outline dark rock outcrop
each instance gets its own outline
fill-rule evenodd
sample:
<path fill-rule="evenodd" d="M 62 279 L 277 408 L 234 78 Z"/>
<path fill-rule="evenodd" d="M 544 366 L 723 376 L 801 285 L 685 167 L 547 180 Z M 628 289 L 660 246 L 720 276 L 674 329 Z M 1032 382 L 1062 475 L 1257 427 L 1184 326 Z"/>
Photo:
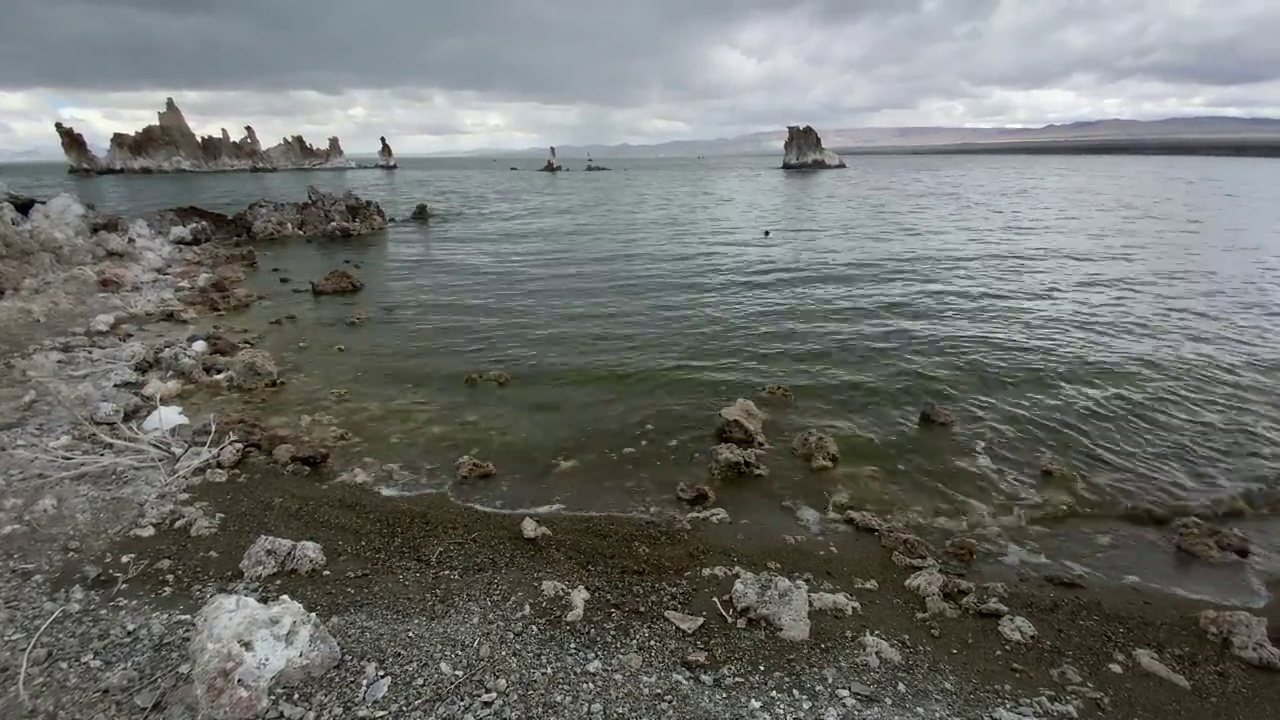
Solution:
<path fill-rule="evenodd" d="M 344 294 L 357 292 L 363 288 L 364 284 L 347 270 L 337 269 L 331 271 L 318 281 L 311 281 L 311 292 L 316 295 Z"/>
<path fill-rule="evenodd" d="M 285 237 L 351 237 L 385 229 L 387 225 L 386 215 L 378 203 L 362 199 L 350 191 L 340 194 L 326 193 L 310 185 L 307 200 L 303 202 L 256 201 L 233 217 L 250 239 L 269 239 Z"/>
<path fill-rule="evenodd" d="M 546 163 L 539 170 L 543 172 L 558 172 L 562 170 L 557 158 L 554 146 L 553 145 L 550 149 L 549 157 Z"/>
<path fill-rule="evenodd" d="M 823 147 L 822 141 L 815 129 L 807 125 L 803 127 L 789 125 L 787 138 L 784 145 L 784 157 L 782 169 L 824 169 L 845 168 L 846 164 L 839 156 Z"/>
<path fill-rule="evenodd" d="M 409 218 L 412 221 L 422 223 L 427 223 L 430 219 L 432 214 L 427 203 L 419 203 L 412 212 Z"/>
<path fill-rule="evenodd" d="M 113 135 L 105 158 L 99 158 L 91 151 L 82 135 L 59 122 L 54 124 L 72 173 L 89 174 L 197 172 L 220 171 L 270 171 L 283 169 L 344 168 L 356 167 L 346 158 L 337 137 L 330 138 L 326 149 L 313 148 L 301 135 L 285 138 L 277 145 L 264 149 L 252 127 L 245 126 L 245 137 L 233 141 L 225 128 L 219 136 L 197 137 L 172 98 L 167 98 L 165 108 L 158 113 L 157 123 L 133 133 L 117 133 Z"/>
<path fill-rule="evenodd" d="M 396 169 L 398 166 L 392 149 L 384 136 L 379 138 L 381 144 L 378 155 L 377 167 L 388 169 Z"/>

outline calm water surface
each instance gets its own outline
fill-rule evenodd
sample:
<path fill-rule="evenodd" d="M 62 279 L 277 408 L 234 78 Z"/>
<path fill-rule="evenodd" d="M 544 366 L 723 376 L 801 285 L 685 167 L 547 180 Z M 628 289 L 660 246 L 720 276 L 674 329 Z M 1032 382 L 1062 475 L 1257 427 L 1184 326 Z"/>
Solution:
<path fill-rule="evenodd" d="M 128 213 L 190 203 L 230 212 L 260 197 L 297 200 L 310 182 L 326 189 L 353 189 L 400 217 L 425 200 L 440 214 L 428 227 L 396 223 L 384 234 L 344 241 L 284 241 L 260 246 L 260 270 L 249 282 L 271 297 L 231 322 L 260 330 L 292 377 L 274 411 L 331 413 L 359 437 L 345 461 L 367 456 L 405 464 L 399 490 L 424 489 L 449 483 L 453 459 L 469 451 L 497 462 L 499 478 L 455 489 L 461 496 L 508 508 L 557 502 L 571 509 L 623 511 L 674 504 L 672 489 L 680 480 L 703 480 L 716 409 L 769 383 L 786 383 L 797 395 L 794 405 L 767 405 L 770 477 L 719 491 L 734 515 L 777 511 L 781 499 L 823 506 L 826 494 L 845 488 L 867 506 L 948 514 L 965 497 L 998 507 L 1055 508 L 1066 515 L 1111 514 L 1120 503 L 1140 499 L 1199 502 L 1280 489 L 1280 163 L 1249 159 L 1078 157 L 857 157 L 846 172 L 780 173 L 772 158 L 617 161 L 609 173 L 535 174 L 536 160 L 406 160 L 398 171 L 71 178 L 58 167 L 2 167 L 0 180 L 33 195 L 70 190 L 107 209 Z M 790 437 L 810 427 L 832 433 L 844 453 L 838 470 L 814 475 L 788 454 Z M 313 298 L 290 290 L 347 262 L 368 288 L 352 298 Z M 914 416 L 926 398 L 947 405 L 959 420 L 951 434 L 917 430 Z M 506 387 L 463 385 L 466 372 L 503 369 L 515 379 Z M 1077 482 L 1045 480 L 1039 470 L 1048 459 L 1081 474 Z M 342 320 L 357 311 L 369 316 L 364 326 L 348 327 Z M 292 312 L 300 319 L 277 326 L 266 321 Z M 555 471 L 557 456 L 577 463 Z"/>

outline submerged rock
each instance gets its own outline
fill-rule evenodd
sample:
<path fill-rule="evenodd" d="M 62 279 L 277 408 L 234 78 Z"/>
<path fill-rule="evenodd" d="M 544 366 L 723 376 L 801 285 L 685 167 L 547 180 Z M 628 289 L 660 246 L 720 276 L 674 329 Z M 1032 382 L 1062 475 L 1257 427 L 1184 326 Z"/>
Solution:
<path fill-rule="evenodd" d="M 845 168 L 846 164 L 839 156 L 823 147 L 822 141 L 815 129 L 807 126 L 789 126 L 787 139 L 784 144 L 784 157 L 782 168 L 787 170 L 800 169 L 826 169 Z"/>
<path fill-rule="evenodd" d="M 767 397 L 785 400 L 794 400 L 794 395 L 792 391 L 787 385 L 781 384 L 768 384 L 761 390 L 761 394 Z"/>
<path fill-rule="evenodd" d="M 429 206 L 425 203 L 418 203 L 410 215 L 409 219 L 414 222 L 425 223 L 429 221 L 432 215 Z"/>
<path fill-rule="evenodd" d="M 556 151 L 553 145 L 549 150 L 549 157 L 543 167 L 538 170 L 542 172 L 558 172 L 562 170 L 561 165 L 560 165 L 556 156 Z"/>
<path fill-rule="evenodd" d="M 245 553 L 239 566 L 246 580 L 257 581 L 278 573 L 292 573 L 305 574 L 322 567 L 326 564 L 326 559 L 320 544 L 309 541 L 295 541 L 267 535 L 260 535 Z"/>
<path fill-rule="evenodd" d="M 954 425 L 954 418 L 951 412 L 932 401 L 927 401 L 920 411 L 919 422 L 920 426 L 947 427 Z"/>
<path fill-rule="evenodd" d="M 740 398 L 732 404 L 720 410 L 716 436 L 721 443 L 729 443 L 747 448 L 763 448 L 767 445 L 762 426 L 766 416 L 752 401 Z"/>
<path fill-rule="evenodd" d="M 465 455 L 458 459 L 455 463 L 457 478 L 465 480 L 492 478 L 496 473 L 496 468 L 493 463 L 480 460 L 469 455 Z"/>
<path fill-rule="evenodd" d="M 766 622 L 779 630 L 779 636 L 786 640 L 801 641 L 809 639 L 811 624 L 809 618 L 809 596 L 806 584 L 801 581 L 792 581 L 784 577 L 767 573 L 758 574 L 745 573 L 736 580 L 731 593 L 731 599 L 736 609 L 747 617 Z"/>
<path fill-rule="evenodd" d="M 1177 520 L 1174 524 L 1176 535 L 1174 543 L 1178 550 L 1204 560 L 1218 562 L 1247 557 L 1251 554 L 1251 548 L 1248 538 L 1240 531 L 1234 528 L 1226 529 L 1214 526 L 1194 517 L 1188 517 Z"/>
<path fill-rule="evenodd" d="M 725 443 L 713 447 L 710 454 L 709 473 L 712 480 L 721 481 L 752 477 L 763 477 L 768 475 L 768 470 L 759 459 L 765 453 L 758 449 L 744 448 L 731 444 Z"/>
<path fill-rule="evenodd" d="M 246 720 L 259 716 L 269 705 L 271 692 L 279 688 L 295 685 L 310 677 L 316 677 L 336 667 L 342 655 L 338 644 L 315 616 L 286 595 L 265 606 L 252 598 L 240 595 L 221 594 L 216 596 L 203 607 L 197 616 L 195 633 L 189 647 L 195 696 L 202 715 L 217 720 Z"/>
<path fill-rule="evenodd" d="M 363 288 L 364 284 L 349 272 L 343 269 L 333 269 L 319 280 L 311 282 L 311 290 L 314 295 L 344 294 L 357 292 Z"/>
<path fill-rule="evenodd" d="M 219 136 L 197 137 L 172 98 L 167 98 L 164 109 L 158 113 L 157 122 L 134 133 L 115 133 L 111 138 L 106 158 L 98 158 L 89 149 L 82 135 L 60 123 L 54 124 L 72 173 L 87 174 L 199 172 L 216 171 L 263 171 L 312 168 L 348 168 L 356 166 L 346 158 L 337 137 L 330 138 L 325 149 L 314 148 L 300 135 L 285 138 L 278 144 L 264 150 L 252 127 L 245 126 L 245 137 L 233 141 L 225 128 Z"/>
<path fill-rule="evenodd" d="M 840 457 L 838 446 L 832 437 L 816 430 L 808 430 L 796 437 L 792 444 L 793 454 L 808 462 L 813 470 L 818 471 L 833 468 Z"/>
<path fill-rule="evenodd" d="M 676 493 L 677 498 L 686 503 L 695 507 L 709 505 L 714 503 L 716 497 L 714 492 L 708 487 L 704 485 L 698 485 L 682 482 L 677 486 Z"/>
<path fill-rule="evenodd" d="M 1280 650 L 1274 646 L 1268 636 L 1268 622 L 1266 618 L 1259 617 L 1243 611 L 1223 611 L 1205 610 L 1199 614 L 1199 624 L 1212 641 L 1227 644 L 1232 655 L 1255 667 L 1280 671 Z"/>
<path fill-rule="evenodd" d="M 385 137 L 380 137 L 380 148 L 378 152 L 378 156 L 377 167 L 388 169 L 396 169 L 398 166 L 392 149 Z"/>
<path fill-rule="evenodd" d="M 364 200 L 349 190 L 341 194 L 325 193 L 313 185 L 308 187 L 307 200 L 303 202 L 287 202 L 263 200 L 256 201 L 235 215 L 232 220 L 242 228 L 249 239 L 262 240 L 290 237 L 352 237 L 385 229 L 387 225 L 386 214 L 377 202 Z"/>

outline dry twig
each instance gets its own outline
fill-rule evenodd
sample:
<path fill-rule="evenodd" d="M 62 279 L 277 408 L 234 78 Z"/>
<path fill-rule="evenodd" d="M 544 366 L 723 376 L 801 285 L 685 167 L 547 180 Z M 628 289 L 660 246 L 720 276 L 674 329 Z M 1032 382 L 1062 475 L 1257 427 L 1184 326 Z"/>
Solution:
<path fill-rule="evenodd" d="M 25 704 L 30 705 L 30 701 L 26 693 L 25 686 L 25 677 L 29 663 L 30 655 L 36 643 L 42 634 L 53 621 L 62 613 L 66 606 L 60 606 L 44 623 L 38 630 L 32 638 L 27 647 L 23 655 L 20 672 L 18 679 L 18 692 L 20 697 Z"/>

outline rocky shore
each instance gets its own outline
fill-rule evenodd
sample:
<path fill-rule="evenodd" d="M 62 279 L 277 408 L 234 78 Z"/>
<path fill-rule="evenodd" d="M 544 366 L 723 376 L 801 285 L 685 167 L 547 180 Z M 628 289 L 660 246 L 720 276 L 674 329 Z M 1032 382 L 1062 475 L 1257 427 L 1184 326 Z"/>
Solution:
<path fill-rule="evenodd" d="M 338 137 L 330 137 L 325 148 L 313 147 L 300 134 L 284 138 L 276 145 L 264 148 L 252 126 L 245 125 L 245 137 L 234 141 L 224 127 L 219 136 L 197 137 L 173 99 L 167 97 L 165 108 L 158 113 L 157 123 L 133 133 L 115 133 L 111 138 L 106 156 L 100 158 L 92 151 L 83 135 L 59 121 L 54 126 L 69 164 L 69 173 L 85 175 L 136 173 L 219 172 L 228 171 L 266 172 L 299 169 L 345 169 L 357 167 L 355 163 L 347 159 Z M 395 168 L 394 156 L 383 137 L 377 167 Z"/>
<path fill-rule="evenodd" d="M 258 202 L 231 216 L 188 207 L 127 219 L 86 207 L 73 197 L 0 201 L 0 323 L 6 338 L 32 337 L 30 344 L 5 346 L 6 372 L 0 380 L 0 538 L 4 539 L 0 659 L 0 717 L 131 718 L 650 718 L 1064 718 L 1265 717 L 1280 701 L 1280 655 L 1267 634 L 1280 619 L 1275 603 L 1255 615 L 1076 576 L 1042 574 L 992 561 L 1008 549 L 1000 527 L 978 520 L 944 530 L 831 502 L 825 513 L 799 516 L 793 534 L 773 538 L 715 508 L 715 488 L 768 476 L 768 402 L 791 402 L 791 392 L 779 384 L 729 403 L 708 421 L 709 485 L 679 491 L 694 513 L 657 517 L 514 515 L 460 507 L 444 495 L 384 497 L 369 482 L 404 469 L 374 464 L 360 472 L 334 465 L 333 455 L 351 435 L 326 415 L 273 420 L 271 392 L 289 379 L 229 313 L 258 299 L 241 284 L 256 268 L 256 244 L 294 237 L 342 238 L 376 232 L 388 222 L 377 202 L 311 189 L 305 202 Z M 1230 528 L 1184 519 L 1169 527 L 1180 553 L 1227 563 L 1249 548 Z M 833 438 L 814 428 L 782 444 L 818 473 L 841 462 Z M 349 270 L 337 267 L 316 286 L 358 292 L 364 286 Z M 919 417 L 922 428 L 946 433 L 954 418 L 930 404 Z M 478 458 L 464 458 L 477 481 L 499 471 Z M 491 370 L 475 377 L 503 386 L 511 377 Z"/>

